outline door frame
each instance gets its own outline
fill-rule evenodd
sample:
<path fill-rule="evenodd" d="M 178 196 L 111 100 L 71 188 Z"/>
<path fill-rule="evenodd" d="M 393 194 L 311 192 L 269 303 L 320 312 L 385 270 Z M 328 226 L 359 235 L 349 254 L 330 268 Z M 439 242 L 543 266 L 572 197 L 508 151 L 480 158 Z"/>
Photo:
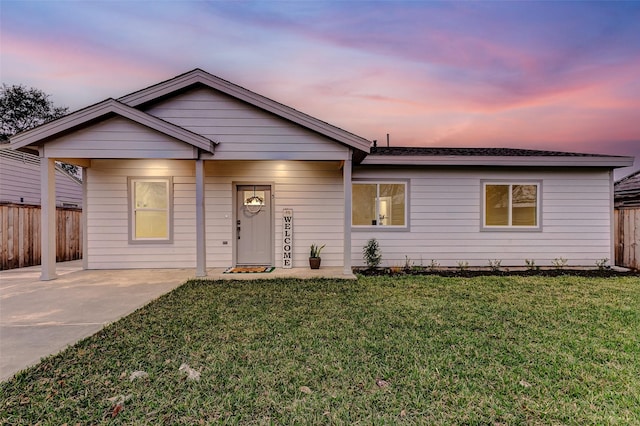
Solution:
<path fill-rule="evenodd" d="M 237 241 L 238 235 L 237 231 L 238 209 L 238 186 L 269 186 L 271 195 L 270 206 L 270 237 L 271 241 L 270 260 L 271 266 L 275 266 L 275 186 L 275 182 L 271 181 L 233 181 L 232 184 L 232 224 L 231 222 L 233 243 L 232 252 L 232 265 L 237 267 L 238 251 L 238 245 Z"/>

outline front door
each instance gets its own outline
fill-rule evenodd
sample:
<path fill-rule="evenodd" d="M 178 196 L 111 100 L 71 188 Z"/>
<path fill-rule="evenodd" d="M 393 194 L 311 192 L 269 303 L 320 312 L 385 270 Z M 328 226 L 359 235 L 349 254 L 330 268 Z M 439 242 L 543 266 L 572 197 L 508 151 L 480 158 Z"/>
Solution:
<path fill-rule="evenodd" d="M 271 265 L 273 245 L 272 238 L 271 199 L 271 185 L 238 185 L 236 196 L 236 265 L 262 265 L 267 266 Z"/>

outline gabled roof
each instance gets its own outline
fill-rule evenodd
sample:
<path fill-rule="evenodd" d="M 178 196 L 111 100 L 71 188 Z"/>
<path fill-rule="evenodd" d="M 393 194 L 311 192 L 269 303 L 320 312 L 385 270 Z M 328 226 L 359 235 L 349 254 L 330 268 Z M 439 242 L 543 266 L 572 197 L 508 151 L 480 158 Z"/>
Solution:
<path fill-rule="evenodd" d="M 614 194 L 616 207 L 635 206 L 640 206 L 640 170 L 639 170 L 621 179 L 614 184 Z"/>
<path fill-rule="evenodd" d="M 565 152 L 506 148 L 453 148 L 431 147 L 372 147 L 370 154 L 363 160 L 362 165 L 445 165 L 516 166 L 559 166 L 582 167 L 625 167 L 633 164 L 634 157 Z"/>
<path fill-rule="evenodd" d="M 640 170 L 637 171 L 619 180 L 615 184 L 616 190 L 629 190 L 634 189 L 640 191 Z"/>
<path fill-rule="evenodd" d="M 137 108 L 149 104 L 178 92 L 197 85 L 203 85 L 221 92 L 290 121 L 305 127 L 355 149 L 368 153 L 370 146 L 370 141 L 299 111 L 206 72 L 200 69 L 196 69 L 168 80 L 119 98 L 119 101 L 132 107 Z"/>
<path fill-rule="evenodd" d="M 20 133 L 10 138 L 10 145 L 12 149 L 18 149 L 34 144 L 39 145 L 50 139 L 70 131 L 87 125 L 93 122 L 114 116 L 119 116 L 194 146 L 207 152 L 214 153 L 214 147 L 216 143 L 205 137 L 126 105 L 114 99 L 107 100 L 72 113 L 61 118 L 47 123 L 30 130 Z"/>

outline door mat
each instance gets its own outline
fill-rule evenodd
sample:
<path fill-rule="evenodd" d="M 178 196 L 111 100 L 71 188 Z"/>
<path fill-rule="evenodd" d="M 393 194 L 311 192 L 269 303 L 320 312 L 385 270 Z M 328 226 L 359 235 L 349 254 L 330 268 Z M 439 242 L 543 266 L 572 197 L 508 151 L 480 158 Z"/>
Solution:
<path fill-rule="evenodd" d="M 269 266 L 265 267 L 259 266 L 257 267 L 231 267 L 224 271 L 225 274 L 230 273 L 270 273 L 276 268 Z"/>

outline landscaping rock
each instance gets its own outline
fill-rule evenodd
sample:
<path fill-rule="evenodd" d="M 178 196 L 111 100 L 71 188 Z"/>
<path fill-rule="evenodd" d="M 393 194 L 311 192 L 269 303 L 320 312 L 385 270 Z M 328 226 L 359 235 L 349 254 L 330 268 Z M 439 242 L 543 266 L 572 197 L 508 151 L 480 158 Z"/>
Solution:
<path fill-rule="evenodd" d="M 131 381 L 133 381 L 139 378 L 145 378 L 149 376 L 145 371 L 135 371 L 130 374 L 129 379 Z"/>
<path fill-rule="evenodd" d="M 187 378 L 188 380 L 192 380 L 199 381 L 200 379 L 200 372 L 191 368 L 188 364 L 184 363 L 182 363 L 178 370 L 187 374 Z"/>

